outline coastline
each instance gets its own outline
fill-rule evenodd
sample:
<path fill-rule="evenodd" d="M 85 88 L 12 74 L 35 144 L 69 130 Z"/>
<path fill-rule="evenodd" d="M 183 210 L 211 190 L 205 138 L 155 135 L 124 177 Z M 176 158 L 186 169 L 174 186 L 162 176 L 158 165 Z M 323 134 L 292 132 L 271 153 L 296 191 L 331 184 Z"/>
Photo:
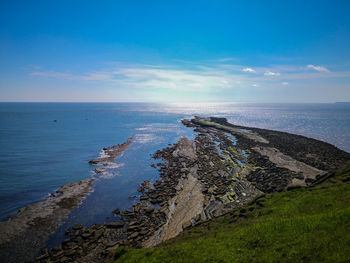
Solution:
<path fill-rule="evenodd" d="M 0 258 L 7 262 L 20 262 L 25 261 L 34 262 L 37 255 L 44 247 L 47 240 L 64 221 L 71 212 L 79 206 L 86 197 L 93 189 L 93 184 L 95 177 L 73 182 L 62 185 L 58 190 L 51 194 L 43 201 L 26 206 L 22 208 L 15 214 L 5 221 L 0 221 Z M 114 159 L 127 150 L 133 141 L 133 137 L 130 137 L 125 143 L 103 148 L 103 155 L 90 161 L 89 164 L 94 165 L 102 165 L 93 171 L 98 175 L 103 174 L 113 163 Z"/>
<path fill-rule="evenodd" d="M 122 221 L 113 223 L 97 224 L 87 228 L 76 226 L 68 231 L 69 239 L 57 247 L 45 252 L 37 259 L 41 262 L 67 260 L 74 260 L 78 262 L 102 262 L 111 255 L 115 249 L 121 246 L 136 247 L 150 247 L 177 236 L 186 229 L 211 218 L 220 216 L 248 203 L 260 194 L 278 192 L 293 187 L 309 186 L 325 177 L 336 168 L 350 159 L 350 154 L 340 150 L 329 144 L 297 135 L 268 130 L 238 126 L 228 123 L 226 119 L 216 118 L 197 118 L 182 121 L 185 126 L 194 128 L 197 133 L 196 138 L 191 141 L 184 136 L 176 143 L 156 152 L 153 157 L 162 160 L 156 166 L 160 172 L 160 179 L 153 184 L 148 181 L 143 182 L 138 190 L 142 194 L 139 201 L 135 203 L 131 209 L 124 211 L 116 211 Z"/>
<path fill-rule="evenodd" d="M 92 189 L 94 179 L 92 178 L 70 183 L 68 183 L 59 188 L 56 192 L 41 202 L 32 204 L 22 208 L 16 214 L 6 221 L 0 222 L 0 257 L 7 260 L 5 262 L 19 262 L 24 259 L 29 260 L 35 259 L 35 255 L 39 252 L 44 245 L 47 239 L 64 220 L 72 210 L 76 208 Z"/>

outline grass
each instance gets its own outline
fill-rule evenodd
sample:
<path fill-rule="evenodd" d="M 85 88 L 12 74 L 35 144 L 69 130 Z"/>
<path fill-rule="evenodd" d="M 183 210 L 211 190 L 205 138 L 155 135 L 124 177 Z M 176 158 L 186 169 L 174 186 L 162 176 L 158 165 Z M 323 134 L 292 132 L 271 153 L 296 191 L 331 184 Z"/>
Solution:
<path fill-rule="evenodd" d="M 116 251 L 114 263 L 125 262 L 235 262 L 350 262 L 350 164 L 343 169 L 339 170 L 336 174 L 320 184 L 307 188 L 295 188 L 285 192 L 260 196 L 245 207 L 209 221 L 204 222 L 188 231 L 184 235 L 163 243 L 157 247 L 140 249 L 120 248 Z"/>

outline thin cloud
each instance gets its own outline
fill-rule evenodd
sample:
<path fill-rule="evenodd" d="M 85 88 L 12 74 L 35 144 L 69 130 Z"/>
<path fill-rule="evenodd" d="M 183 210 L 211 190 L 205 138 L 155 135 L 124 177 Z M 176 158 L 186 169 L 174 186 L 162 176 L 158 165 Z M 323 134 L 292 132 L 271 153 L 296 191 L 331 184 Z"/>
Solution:
<path fill-rule="evenodd" d="M 192 86 L 190 87 L 201 88 L 202 86 L 202 84 L 200 83 L 193 83 L 188 85 Z"/>
<path fill-rule="evenodd" d="M 230 81 L 233 77 L 225 72 L 214 70 L 216 69 L 209 69 L 197 71 L 193 70 L 178 70 L 162 68 L 163 69 L 154 69 L 139 67 L 135 68 L 130 68 L 117 70 L 113 73 L 127 86 L 131 86 L 139 88 L 166 89 L 189 90 L 207 90 L 213 88 L 232 88 Z"/>
<path fill-rule="evenodd" d="M 217 60 L 218 62 L 222 62 L 233 61 L 236 59 L 231 57 L 225 57 L 227 58 L 222 58 Z"/>
<path fill-rule="evenodd" d="M 275 77 L 275 76 L 279 76 L 282 75 L 278 72 L 267 71 L 263 74 L 266 76 Z"/>
<path fill-rule="evenodd" d="M 223 92 L 233 92 L 234 90 L 247 89 L 260 86 L 266 88 L 271 86 L 280 87 L 289 85 L 288 81 L 283 81 L 279 78 L 283 73 L 283 79 L 290 80 L 333 78 L 350 77 L 350 72 L 346 71 L 331 72 L 324 74 L 319 67 L 317 72 L 309 72 L 305 71 L 305 66 L 291 65 L 275 65 L 272 67 L 258 67 L 252 68 L 241 65 L 227 64 L 194 64 L 189 67 L 174 65 L 144 65 L 126 64 L 120 63 L 116 64 L 110 63 L 104 69 L 78 74 L 74 74 L 70 72 L 64 72 L 37 70 L 28 74 L 37 77 L 46 77 L 76 81 L 93 82 L 99 85 L 108 85 L 120 90 L 127 89 L 141 89 L 157 91 L 158 90 L 174 90 L 183 92 L 192 91 L 204 92 L 209 91 L 219 90 Z M 257 73 L 255 74 L 246 74 L 248 73 Z"/>
<path fill-rule="evenodd" d="M 52 71 L 41 71 L 43 72 L 35 71 L 37 72 L 32 72 L 28 75 L 34 76 L 47 77 L 51 77 L 63 79 L 72 80 L 77 80 L 96 81 L 105 81 L 110 80 L 111 77 L 110 74 L 101 72 L 91 73 L 90 73 L 86 75 L 76 75 L 69 73 L 58 72 Z"/>
<path fill-rule="evenodd" d="M 46 71 L 38 71 L 32 72 L 28 75 L 39 77 L 47 77 L 77 81 L 95 81 L 103 83 L 110 83 L 118 84 L 115 86 L 122 87 L 137 88 L 142 89 L 146 88 L 151 89 L 164 89 L 187 90 L 199 90 L 222 89 L 227 89 L 233 87 L 232 83 L 243 79 L 241 76 L 233 74 L 230 72 L 213 67 L 209 68 L 198 67 L 197 70 L 184 70 L 174 69 L 173 67 L 159 66 L 156 67 L 147 65 L 129 66 L 113 68 L 99 72 L 95 72 L 76 75 L 64 72 Z"/>
<path fill-rule="evenodd" d="M 318 66 L 310 64 L 311 65 L 307 65 L 307 68 L 310 69 L 320 72 L 330 72 L 328 69 L 322 66 Z"/>
<path fill-rule="evenodd" d="M 245 68 L 241 71 L 246 72 L 255 73 L 256 71 L 254 69 L 247 67 L 249 68 Z"/>

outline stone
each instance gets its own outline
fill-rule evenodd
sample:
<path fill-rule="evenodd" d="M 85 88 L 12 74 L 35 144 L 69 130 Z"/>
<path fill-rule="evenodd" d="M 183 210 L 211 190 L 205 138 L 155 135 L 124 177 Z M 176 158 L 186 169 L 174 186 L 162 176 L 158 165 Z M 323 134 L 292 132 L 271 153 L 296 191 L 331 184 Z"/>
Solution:
<path fill-rule="evenodd" d="M 70 261 L 69 258 L 65 257 L 63 257 L 58 261 L 61 263 L 69 262 Z"/>
<path fill-rule="evenodd" d="M 111 223 L 107 223 L 105 224 L 107 228 L 114 229 L 122 228 L 124 225 L 124 223 L 120 222 L 113 222 Z"/>
<path fill-rule="evenodd" d="M 190 219 L 188 222 L 187 220 L 184 224 L 183 222 L 182 228 L 185 229 L 186 229 L 192 226 L 192 223 Z"/>
<path fill-rule="evenodd" d="M 146 207 L 145 210 L 146 213 L 152 213 L 154 210 L 154 208 L 152 207 Z"/>
<path fill-rule="evenodd" d="M 129 239 L 133 239 L 137 237 L 138 235 L 139 237 L 139 233 L 137 232 L 132 233 L 130 236 L 128 236 Z"/>
<path fill-rule="evenodd" d="M 64 254 L 64 253 L 62 250 L 58 252 L 53 255 L 53 258 L 56 259 L 57 259 L 63 256 Z"/>
<path fill-rule="evenodd" d="M 74 230 L 79 230 L 83 228 L 83 225 L 81 224 L 76 224 L 71 228 Z"/>
<path fill-rule="evenodd" d="M 87 239 L 92 235 L 89 233 L 83 233 L 81 236 L 84 238 L 82 239 Z"/>
<path fill-rule="evenodd" d="M 35 259 L 38 261 L 43 260 L 49 258 L 49 254 L 44 254 L 39 256 Z"/>
<path fill-rule="evenodd" d="M 127 230 L 128 228 L 128 231 L 132 231 L 137 230 L 141 227 L 138 225 L 134 225 L 132 226 L 128 226 Z"/>
<path fill-rule="evenodd" d="M 111 242 L 104 243 L 105 246 L 108 247 L 113 247 L 117 245 L 118 243 L 119 242 L 115 242 L 111 241 Z"/>

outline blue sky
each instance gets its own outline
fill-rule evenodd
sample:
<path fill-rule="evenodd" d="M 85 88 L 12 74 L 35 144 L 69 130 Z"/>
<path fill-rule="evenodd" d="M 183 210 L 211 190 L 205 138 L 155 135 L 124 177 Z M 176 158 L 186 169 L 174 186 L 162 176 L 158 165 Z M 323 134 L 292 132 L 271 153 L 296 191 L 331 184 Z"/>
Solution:
<path fill-rule="evenodd" d="M 1 0 L 0 5 L 0 101 L 126 101 L 175 102 L 323 102 L 350 101 L 350 1 L 149 1 L 11 1 Z"/>

